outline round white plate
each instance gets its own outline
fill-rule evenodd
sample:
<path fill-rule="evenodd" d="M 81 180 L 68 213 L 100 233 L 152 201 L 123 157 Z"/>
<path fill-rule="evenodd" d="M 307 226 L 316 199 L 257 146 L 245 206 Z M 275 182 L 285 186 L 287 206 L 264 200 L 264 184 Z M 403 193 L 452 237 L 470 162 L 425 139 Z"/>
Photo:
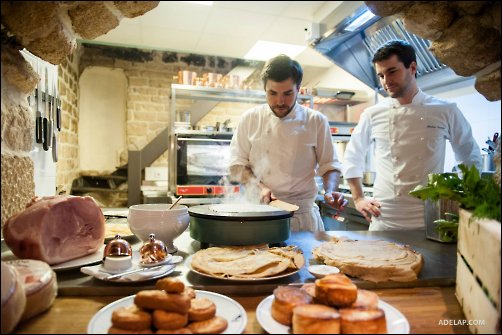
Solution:
<path fill-rule="evenodd" d="M 53 265 L 50 267 L 55 271 L 64 271 L 82 267 L 83 266 L 101 262 L 103 258 L 103 256 L 105 245 L 102 245 L 95 253 L 91 254 L 75 259 L 65 262 Z M 19 259 L 9 250 L 2 252 L 1 259 L 4 260 L 14 260 Z"/>
<path fill-rule="evenodd" d="M 270 334 L 290 334 L 290 327 L 283 325 L 272 318 L 271 313 L 271 306 L 275 295 L 270 295 L 261 301 L 256 310 L 256 317 L 262 328 Z M 380 300 L 379 299 L 378 307 L 385 311 L 387 326 L 387 334 L 408 334 L 410 330 L 410 326 L 407 319 L 401 312 L 391 305 Z"/>
<path fill-rule="evenodd" d="M 247 316 L 243 307 L 236 301 L 223 295 L 207 291 L 195 290 L 197 298 L 207 298 L 214 302 L 217 308 L 216 315 L 225 318 L 228 322 L 228 327 L 222 334 L 239 334 L 243 332 L 247 323 Z M 87 334 L 107 334 L 111 324 L 111 317 L 113 310 L 122 307 L 131 306 L 134 302 L 134 295 L 132 295 L 113 302 L 104 307 L 95 314 L 90 321 L 87 328 Z"/>
<path fill-rule="evenodd" d="M 275 276 L 258 278 L 230 278 L 214 276 L 206 273 L 204 273 L 192 268 L 191 263 L 193 255 L 191 255 L 186 259 L 185 264 L 185 266 L 190 270 L 202 276 L 215 279 L 219 279 L 227 281 L 251 282 L 255 282 L 268 281 L 286 277 L 288 277 L 295 274 L 300 271 L 300 269 L 290 272 L 280 274 Z"/>

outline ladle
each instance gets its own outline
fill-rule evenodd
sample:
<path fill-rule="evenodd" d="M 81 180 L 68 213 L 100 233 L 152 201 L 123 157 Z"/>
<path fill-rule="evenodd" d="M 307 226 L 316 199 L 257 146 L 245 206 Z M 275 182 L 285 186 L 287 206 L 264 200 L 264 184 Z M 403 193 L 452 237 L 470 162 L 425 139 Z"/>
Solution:
<path fill-rule="evenodd" d="M 171 205 L 168 209 L 170 210 L 171 209 L 181 200 L 182 196 L 180 195 L 172 205 L 171 203 Z"/>

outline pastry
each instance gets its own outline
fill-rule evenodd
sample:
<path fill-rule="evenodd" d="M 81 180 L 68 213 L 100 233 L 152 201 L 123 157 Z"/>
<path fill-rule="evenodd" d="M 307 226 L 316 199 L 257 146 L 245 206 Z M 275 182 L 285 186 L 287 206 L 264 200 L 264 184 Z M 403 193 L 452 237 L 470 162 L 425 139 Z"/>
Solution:
<path fill-rule="evenodd" d="M 317 304 L 307 304 L 305 305 L 298 306 L 293 309 L 292 324 L 292 328 L 293 334 L 340 334 L 340 314 L 333 308 L 328 306 Z"/>
<path fill-rule="evenodd" d="M 196 298 L 196 294 L 195 290 L 191 287 L 189 287 L 185 286 L 184 290 L 181 294 L 186 296 L 190 299 L 192 299 Z"/>
<path fill-rule="evenodd" d="M 141 308 L 154 310 L 157 309 L 178 313 L 187 313 L 190 306 L 190 299 L 186 295 L 180 294 L 169 294 L 162 290 L 142 290 L 137 293 L 134 299 L 134 303 Z"/>
<path fill-rule="evenodd" d="M 210 319 L 215 316 L 216 312 L 216 305 L 210 300 L 206 298 L 195 298 L 190 301 L 191 305 L 188 314 L 188 319 L 191 321 L 201 321 L 205 320 Z"/>
<path fill-rule="evenodd" d="M 349 307 L 360 307 L 373 308 L 377 308 L 378 306 L 378 301 L 379 299 L 377 294 L 373 292 L 366 290 L 362 289 L 358 289 L 357 292 L 357 297 L 356 301 Z"/>
<path fill-rule="evenodd" d="M 155 310 L 153 313 L 153 322 L 154 326 L 158 329 L 163 329 L 167 330 L 178 329 L 186 326 L 188 322 L 188 314 L 184 313 L 182 314 L 173 312 L 169 312 L 162 310 Z"/>
<path fill-rule="evenodd" d="M 344 308 L 340 310 L 341 332 L 345 334 L 383 334 L 387 333 L 387 330 L 385 314 L 383 310 L 379 308 L 374 309 L 372 308 Z"/>
<path fill-rule="evenodd" d="M 274 291 L 274 299 L 272 303 L 271 310 L 271 315 L 273 319 L 282 324 L 287 325 L 291 325 L 292 321 L 293 308 L 300 305 L 308 304 L 312 303 L 312 297 L 304 290 L 300 288 L 291 286 L 278 286 Z"/>
<path fill-rule="evenodd" d="M 315 281 L 315 294 L 317 301 L 323 304 L 336 307 L 345 307 L 349 306 L 355 302 L 357 298 L 357 286 L 346 275 L 339 273 L 335 274 L 331 274 Z"/>
<path fill-rule="evenodd" d="M 188 325 L 189 329 L 196 334 L 211 334 L 222 333 L 228 326 L 227 320 L 218 316 L 212 318 L 207 320 L 193 322 Z"/>
<path fill-rule="evenodd" d="M 319 247 L 313 249 L 312 252 L 316 259 L 326 264 L 338 267 L 344 273 L 352 277 L 355 277 L 374 282 L 396 281 L 403 282 L 416 280 L 423 264 L 423 258 L 421 254 L 413 250 L 408 246 L 401 245 L 383 240 L 362 240 L 356 241 L 345 239 L 339 239 L 334 241 L 322 243 Z"/>
<path fill-rule="evenodd" d="M 115 309 L 112 313 L 111 319 L 113 327 L 125 330 L 133 331 L 146 330 L 151 328 L 152 320 L 151 314 L 139 308 L 135 304 L 130 306 L 122 307 Z"/>
<path fill-rule="evenodd" d="M 158 280 L 156 283 L 156 289 L 165 291 L 168 293 L 181 293 L 184 291 L 185 287 L 184 283 L 177 279 L 175 279 L 167 277 L 168 278 L 163 278 Z"/>
<path fill-rule="evenodd" d="M 111 326 L 108 331 L 108 334 L 153 334 L 153 332 L 151 329 L 139 330 L 131 330 L 123 329 L 112 326 Z"/>

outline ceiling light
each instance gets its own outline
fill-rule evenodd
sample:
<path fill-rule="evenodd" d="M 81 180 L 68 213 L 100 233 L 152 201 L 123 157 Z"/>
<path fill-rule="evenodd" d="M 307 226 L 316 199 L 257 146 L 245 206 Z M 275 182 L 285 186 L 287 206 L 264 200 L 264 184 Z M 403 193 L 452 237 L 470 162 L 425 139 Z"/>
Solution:
<path fill-rule="evenodd" d="M 354 31 L 365 24 L 366 23 L 375 16 L 372 12 L 367 9 L 353 21 L 346 27 L 343 29 L 346 31 L 350 31 L 350 32 Z"/>
<path fill-rule="evenodd" d="M 212 6 L 214 1 L 180 1 L 182 2 L 198 4 L 208 6 Z"/>
<path fill-rule="evenodd" d="M 259 40 L 247 53 L 244 57 L 245 59 L 256 60 L 260 60 L 265 61 L 274 57 L 280 54 L 284 54 L 288 56 L 292 59 L 306 49 L 306 45 L 297 45 L 281 43 L 265 41 Z"/>

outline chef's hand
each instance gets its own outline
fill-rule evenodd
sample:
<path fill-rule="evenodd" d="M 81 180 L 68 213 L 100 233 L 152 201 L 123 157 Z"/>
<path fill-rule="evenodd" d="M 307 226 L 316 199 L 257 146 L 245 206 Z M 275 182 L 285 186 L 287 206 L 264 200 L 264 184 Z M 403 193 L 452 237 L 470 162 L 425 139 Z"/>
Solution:
<path fill-rule="evenodd" d="M 273 194 L 271 190 L 267 187 L 262 185 L 260 185 L 261 192 L 260 193 L 260 202 L 266 204 L 270 203 L 272 200 L 276 200 L 277 199 Z"/>
<path fill-rule="evenodd" d="M 334 192 L 328 192 L 324 194 L 324 197 L 325 203 L 334 208 L 340 211 L 343 211 L 348 204 L 348 200 L 344 198 L 344 197 L 343 193 L 332 191 Z"/>
<path fill-rule="evenodd" d="M 381 214 L 380 207 L 381 207 L 380 203 L 376 200 L 371 198 L 369 199 L 365 198 L 361 198 L 354 201 L 357 210 L 363 215 L 368 222 L 371 222 L 371 218 L 372 216 L 379 217 Z"/>

